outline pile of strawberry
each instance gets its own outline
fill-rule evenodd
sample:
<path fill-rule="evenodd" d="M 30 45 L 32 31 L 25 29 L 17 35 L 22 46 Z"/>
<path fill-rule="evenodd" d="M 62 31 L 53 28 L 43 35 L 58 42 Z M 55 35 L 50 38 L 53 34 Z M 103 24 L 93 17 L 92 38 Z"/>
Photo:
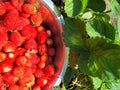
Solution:
<path fill-rule="evenodd" d="M 53 59 L 55 55 L 55 46 L 51 30 L 43 25 L 43 16 L 45 15 L 41 15 L 38 2 L 35 0 L 4 0 L 0 2 L 0 90 L 41 90 L 48 83 L 50 79 L 55 73 L 55 67 L 53 63 Z"/>

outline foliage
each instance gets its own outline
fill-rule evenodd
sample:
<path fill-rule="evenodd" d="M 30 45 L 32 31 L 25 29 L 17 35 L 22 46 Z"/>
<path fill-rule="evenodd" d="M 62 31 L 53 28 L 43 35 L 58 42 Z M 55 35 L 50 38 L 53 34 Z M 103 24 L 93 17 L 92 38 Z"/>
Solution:
<path fill-rule="evenodd" d="M 120 1 L 118 0 L 109 0 L 111 1 L 105 0 L 65 0 L 67 1 L 63 2 L 64 7 L 62 13 L 64 18 L 63 29 L 63 37 L 66 47 L 70 47 L 69 56 L 69 62 L 68 67 L 65 74 L 64 79 L 61 85 L 62 86 L 58 88 L 61 90 L 108 90 L 106 89 L 113 90 L 119 90 L 120 88 L 120 59 L 120 16 L 119 18 L 120 12 Z M 118 19 L 115 25 L 111 17 L 111 16 L 113 16 Z M 109 6 L 110 6 L 109 11 L 106 11 L 107 6 L 106 1 L 110 3 Z"/>

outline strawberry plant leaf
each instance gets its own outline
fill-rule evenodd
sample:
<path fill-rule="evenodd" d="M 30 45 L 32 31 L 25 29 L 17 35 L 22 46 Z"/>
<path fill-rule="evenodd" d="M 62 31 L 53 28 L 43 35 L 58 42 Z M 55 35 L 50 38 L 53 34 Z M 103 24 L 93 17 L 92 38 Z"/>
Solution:
<path fill-rule="evenodd" d="M 87 9 L 88 8 L 89 8 L 97 12 L 102 12 L 106 9 L 106 5 L 104 0 L 89 0 L 88 3 Z"/>
<path fill-rule="evenodd" d="M 118 0 L 111 0 L 111 3 L 110 3 L 113 15 L 118 16 L 120 15 L 120 1 Z"/>
<path fill-rule="evenodd" d="M 115 45 L 111 43 L 104 39 L 100 38 L 91 38 L 86 41 L 87 42 L 86 46 L 87 48 L 87 52 L 86 56 L 85 54 L 80 54 L 79 64 L 79 68 L 85 73 L 91 76 L 98 77 L 103 80 L 113 80 L 120 77 L 120 70 L 119 72 L 120 66 L 119 67 L 120 60 L 119 62 L 120 58 L 120 47 L 119 45 Z"/>
<path fill-rule="evenodd" d="M 66 45 L 66 46 L 70 47 L 70 48 L 78 51 L 79 49 L 84 48 L 84 43 L 86 36 L 85 28 L 85 24 L 84 21 L 83 21 L 79 18 L 65 18 L 65 22 L 63 24 L 63 31 L 64 29 L 63 34 L 63 38 Z"/>
<path fill-rule="evenodd" d="M 97 77 L 91 77 L 91 78 L 93 82 L 94 89 L 96 90 L 100 88 L 102 84 L 102 80 Z"/>
<path fill-rule="evenodd" d="M 67 16 L 72 17 L 73 17 L 78 15 L 84 11 L 87 5 L 88 0 L 66 0 L 65 5 L 65 11 L 67 14 Z"/>
<path fill-rule="evenodd" d="M 86 25 L 86 30 L 87 32 L 90 37 L 104 37 L 114 40 L 115 38 L 115 31 L 114 27 L 109 21 L 108 17 L 106 16 L 98 16 L 96 17 L 91 19 Z"/>
<path fill-rule="evenodd" d="M 120 89 L 119 85 L 120 87 L 120 79 L 115 80 L 111 81 L 105 83 L 107 88 L 110 90 L 119 90 Z"/>

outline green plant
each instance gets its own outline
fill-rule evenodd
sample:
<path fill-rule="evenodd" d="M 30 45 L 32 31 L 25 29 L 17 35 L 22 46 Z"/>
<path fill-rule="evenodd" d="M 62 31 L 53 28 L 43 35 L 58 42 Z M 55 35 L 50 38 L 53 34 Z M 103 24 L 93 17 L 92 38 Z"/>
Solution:
<path fill-rule="evenodd" d="M 120 8 L 120 4 L 119 0 L 65 0 L 67 1 L 63 2 L 64 8 L 61 10 L 64 18 L 63 29 L 63 38 L 66 46 L 70 49 L 69 53 L 68 66 L 62 83 L 59 88 L 61 90 L 119 90 L 120 88 L 120 59 Z"/>

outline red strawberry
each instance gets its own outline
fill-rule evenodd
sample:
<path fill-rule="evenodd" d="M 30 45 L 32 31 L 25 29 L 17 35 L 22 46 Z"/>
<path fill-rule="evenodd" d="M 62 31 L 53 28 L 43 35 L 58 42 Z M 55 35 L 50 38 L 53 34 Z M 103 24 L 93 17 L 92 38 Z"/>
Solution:
<path fill-rule="evenodd" d="M 48 46 L 54 45 L 53 44 L 53 40 L 51 38 L 47 38 L 47 41 L 46 42 Z"/>
<path fill-rule="evenodd" d="M 47 45 L 46 44 L 42 44 L 38 46 L 38 50 L 40 54 L 41 55 L 42 55 L 46 54 L 47 50 Z"/>
<path fill-rule="evenodd" d="M 0 52 L 0 62 L 2 62 L 6 60 L 6 54 L 4 52 Z"/>
<path fill-rule="evenodd" d="M 25 86 L 24 87 L 22 86 L 21 85 L 19 89 L 22 90 L 30 90 L 29 87 Z"/>
<path fill-rule="evenodd" d="M 23 27 L 30 24 L 30 23 L 29 19 L 23 17 L 19 17 L 20 22 L 20 26 L 19 27 L 21 31 Z"/>
<path fill-rule="evenodd" d="M 0 32 L 7 32 L 8 31 L 3 24 L 0 24 Z"/>
<path fill-rule="evenodd" d="M 29 14 L 22 12 L 21 11 L 20 16 L 25 18 L 29 18 L 30 14 Z"/>
<path fill-rule="evenodd" d="M 45 68 L 45 62 L 41 61 L 39 61 L 38 66 L 38 67 L 42 69 Z"/>
<path fill-rule="evenodd" d="M 36 85 L 34 87 L 33 85 L 33 90 L 41 90 L 40 86 Z"/>
<path fill-rule="evenodd" d="M 45 27 L 43 26 L 38 26 L 37 29 L 38 32 L 45 31 Z"/>
<path fill-rule="evenodd" d="M 23 78 L 25 73 L 25 68 L 21 66 L 17 66 L 13 68 L 13 75 L 14 75 L 19 78 Z"/>
<path fill-rule="evenodd" d="M 44 68 L 44 72 L 46 76 L 50 76 L 49 77 L 54 75 L 55 73 L 55 67 L 52 65 L 48 65 Z"/>
<path fill-rule="evenodd" d="M 6 10 L 9 10 L 14 9 L 14 8 L 9 1 L 7 1 L 3 3 L 6 5 Z"/>
<path fill-rule="evenodd" d="M 6 41 L 7 43 L 8 38 L 8 34 L 4 32 L 0 31 L 0 46 L 1 48 L 4 44 L 5 46 Z"/>
<path fill-rule="evenodd" d="M 12 32 L 10 35 L 10 40 L 17 46 L 21 46 L 24 41 L 24 36 L 23 38 L 19 32 Z"/>
<path fill-rule="evenodd" d="M 15 9 L 11 9 L 13 10 L 9 10 L 3 22 L 3 23 L 8 30 L 20 30 L 21 29 L 20 25 L 20 21 L 18 15 L 19 17 L 19 12 Z"/>
<path fill-rule="evenodd" d="M 48 59 L 48 55 L 47 54 L 43 54 L 43 56 L 42 54 L 40 58 L 42 59 L 39 59 L 43 62 L 46 62 Z"/>
<path fill-rule="evenodd" d="M 0 73 L 0 90 L 4 90 L 4 87 L 5 83 L 3 79 L 3 77 Z"/>
<path fill-rule="evenodd" d="M 9 63 L 3 62 L 4 63 L 0 63 L 0 72 L 4 73 L 12 71 L 13 65 Z"/>
<path fill-rule="evenodd" d="M 37 42 L 33 39 L 31 39 L 27 40 L 27 42 L 25 44 L 24 48 L 27 50 L 37 50 L 38 46 Z"/>
<path fill-rule="evenodd" d="M 35 77 L 38 78 L 39 78 L 44 75 L 43 70 L 39 68 L 37 68 L 34 73 Z"/>
<path fill-rule="evenodd" d="M 0 16 L 6 13 L 6 5 L 2 2 L 0 0 Z"/>
<path fill-rule="evenodd" d="M 11 4 L 15 7 L 17 7 L 19 3 L 18 0 L 11 0 Z"/>
<path fill-rule="evenodd" d="M 48 77 L 44 76 L 41 76 L 41 77 L 37 79 L 37 83 L 40 87 L 44 87 L 48 82 Z"/>
<path fill-rule="evenodd" d="M 19 86 L 15 84 L 16 85 L 9 86 L 8 90 L 21 90 L 19 89 L 20 87 Z"/>
<path fill-rule="evenodd" d="M 52 57 L 48 57 L 48 58 L 45 63 L 46 65 L 51 64 L 52 64 L 52 60 L 53 62 Z"/>
<path fill-rule="evenodd" d="M 35 28 L 31 25 L 28 25 L 24 26 L 21 32 L 21 34 L 25 37 L 27 38 L 25 39 L 35 39 L 37 36 L 37 32 Z"/>
<path fill-rule="evenodd" d="M 16 60 L 16 64 L 18 65 L 30 67 L 32 66 L 32 62 L 29 60 L 27 56 L 19 56 Z"/>
<path fill-rule="evenodd" d="M 30 87 L 34 85 L 35 83 L 35 76 L 33 75 L 28 76 L 30 77 L 24 77 L 19 80 L 19 85 L 21 86 L 25 86 Z"/>
<path fill-rule="evenodd" d="M 40 44 L 41 44 L 45 43 L 47 39 L 47 35 L 46 31 L 42 31 L 38 33 L 38 37 L 37 37 L 39 45 Z"/>
<path fill-rule="evenodd" d="M 16 47 L 15 54 L 16 56 L 23 55 L 24 54 L 26 50 L 24 48 L 20 47 L 18 47 L 17 49 Z"/>
<path fill-rule="evenodd" d="M 50 56 L 54 56 L 55 54 L 55 48 L 48 48 L 47 50 L 47 54 Z"/>
<path fill-rule="evenodd" d="M 29 14 L 33 14 L 35 11 L 35 7 L 31 4 L 24 4 L 22 7 L 23 12 Z"/>
<path fill-rule="evenodd" d="M 10 63 L 14 63 L 14 62 L 16 58 L 16 57 L 15 53 L 11 52 L 7 53 L 6 57 L 6 61 L 4 62 Z"/>
<path fill-rule="evenodd" d="M 38 26 L 42 23 L 43 19 L 41 15 L 41 13 L 37 13 L 39 12 L 36 13 L 31 15 L 30 17 L 30 21 L 36 26 Z"/>
<path fill-rule="evenodd" d="M 11 85 L 15 85 L 15 84 L 19 79 L 10 72 L 8 73 L 4 73 L 3 76 L 4 81 L 5 79 L 6 84 Z"/>
<path fill-rule="evenodd" d="M 52 31 L 48 29 L 45 31 L 47 32 L 47 36 L 50 37 L 52 36 Z"/>
<path fill-rule="evenodd" d="M 26 53 L 25 56 L 26 56 L 31 60 L 32 64 L 35 64 L 33 65 L 37 64 L 40 60 L 40 58 L 36 55 L 38 54 L 30 53 Z"/>
<path fill-rule="evenodd" d="M 5 53 L 10 52 L 14 52 L 16 48 L 17 47 L 13 44 L 15 43 L 13 43 L 9 41 L 10 42 L 8 42 L 3 46 L 3 50 Z"/>

